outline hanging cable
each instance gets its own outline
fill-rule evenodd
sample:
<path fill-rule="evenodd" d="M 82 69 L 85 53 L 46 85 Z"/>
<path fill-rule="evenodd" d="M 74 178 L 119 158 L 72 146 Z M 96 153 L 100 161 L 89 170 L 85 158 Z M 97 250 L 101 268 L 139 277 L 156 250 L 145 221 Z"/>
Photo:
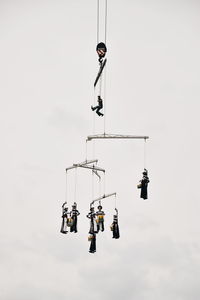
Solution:
<path fill-rule="evenodd" d="M 65 202 L 67 202 L 68 198 L 68 185 L 67 174 L 67 170 L 66 173 L 66 177 L 65 190 Z"/>
<path fill-rule="evenodd" d="M 105 33 L 104 39 L 105 37 L 105 43 L 106 45 L 107 37 L 107 0 L 105 0 L 105 32 L 104 35 Z"/>
<path fill-rule="evenodd" d="M 75 179 L 74 190 L 74 202 L 76 202 L 77 186 L 77 168 L 75 168 L 75 177 L 74 181 Z"/>
<path fill-rule="evenodd" d="M 99 42 L 99 0 L 97 0 L 97 45 Z"/>
<path fill-rule="evenodd" d="M 146 139 L 144 139 L 144 170 L 146 167 Z"/>

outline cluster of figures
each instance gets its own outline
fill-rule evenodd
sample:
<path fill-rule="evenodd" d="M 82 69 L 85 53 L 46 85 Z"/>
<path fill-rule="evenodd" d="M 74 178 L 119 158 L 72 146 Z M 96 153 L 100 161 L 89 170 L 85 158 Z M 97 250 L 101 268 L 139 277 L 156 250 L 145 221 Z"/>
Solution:
<path fill-rule="evenodd" d="M 100 204 L 98 207 L 98 211 L 96 212 L 94 211 L 94 207 L 92 206 L 90 207 L 90 211 L 87 216 L 90 220 L 90 227 L 88 241 L 90 241 L 90 245 L 89 252 L 91 253 L 95 253 L 96 251 L 96 234 L 100 231 L 104 231 L 104 218 L 105 214 L 103 210 L 102 212 L 102 207 Z M 113 222 L 110 227 L 112 232 L 113 232 L 113 238 L 118 239 L 120 236 L 119 232 L 118 217 L 118 212 L 116 208 L 117 214 L 113 216 Z"/>
<path fill-rule="evenodd" d="M 105 214 L 102 210 L 102 206 L 100 205 L 98 206 L 98 210 L 96 213 L 93 206 L 90 207 L 90 211 L 87 216 L 90 220 L 90 225 L 88 241 L 90 241 L 90 245 L 89 252 L 91 253 L 95 253 L 96 251 L 96 234 L 100 231 L 104 231 L 104 218 Z M 77 205 L 75 202 L 72 206 L 72 210 L 68 213 L 68 207 L 65 205 L 68 203 L 64 202 L 62 206 L 62 223 L 60 232 L 64 234 L 68 233 L 67 227 L 70 227 L 70 232 L 77 232 L 77 217 L 80 213 L 77 209 Z M 120 236 L 119 232 L 118 219 L 118 212 L 116 208 L 116 213 L 113 217 L 113 222 L 110 227 L 110 228 L 113 233 L 113 238 L 117 240 Z"/>
<path fill-rule="evenodd" d="M 64 202 L 62 206 L 62 223 L 60 232 L 64 234 L 67 234 L 68 230 L 67 230 L 69 226 L 70 228 L 70 232 L 72 232 L 76 233 L 77 231 L 77 218 L 80 213 L 79 212 L 77 209 L 77 205 L 74 201 L 74 204 L 72 206 L 72 210 L 70 212 L 68 211 L 67 202 Z"/>

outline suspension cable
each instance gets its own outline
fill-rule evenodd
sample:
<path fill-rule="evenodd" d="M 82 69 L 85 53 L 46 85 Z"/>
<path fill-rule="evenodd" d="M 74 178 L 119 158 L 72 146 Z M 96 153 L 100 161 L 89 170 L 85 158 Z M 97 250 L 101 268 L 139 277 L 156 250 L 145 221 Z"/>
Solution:
<path fill-rule="evenodd" d="M 99 0 L 97 0 L 97 45 L 99 42 Z"/>
<path fill-rule="evenodd" d="M 75 178 L 74 191 L 74 202 L 76 202 L 77 190 L 77 166 L 75 169 Z"/>
<path fill-rule="evenodd" d="M 105 37 L 105 43 L 106 45 L 107 35 L 107 0 L 105 0 L 105 34 L 104 39 Z"/>
<path fill-rule="evenodd" d="M 65 190 L 65 202 L 67 202 L 68 198 L 68 185 L 67 174 L 67 170 L 66 173 L 66 177 Z"/>

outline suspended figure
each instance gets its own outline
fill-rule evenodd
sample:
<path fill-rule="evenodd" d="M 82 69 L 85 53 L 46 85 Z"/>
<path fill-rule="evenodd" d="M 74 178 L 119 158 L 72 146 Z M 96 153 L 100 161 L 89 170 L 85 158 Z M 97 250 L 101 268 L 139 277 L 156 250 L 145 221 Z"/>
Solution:
<path fill-rule="evenodd" d="M 102 42 L 98 44 L 96 48 L 97 53 L 99 57 L 99 62 L 100 66 L 99 71 L 97 75 L 94 83 L 94 87 L 95 87 L 100 78 L 107 61 L 106 57 L 103 61 L 104 56 L 105 57 L 107 50 L 106 45 Z"/>
<path fill-rule="evenodd" d="M 104 216 L 105 214 L 103 210 L 102 212 L 102 207 L 100 204 L 98 207 L 98 211 L 96 212 L 96 216 L 97 230 L 99 233 L 99 230 L 104 231 Z"/>
<path fill-rule="evenodd" d="M 90 220 L 90 225 L 89 234 L 90 234 L 88 238 L 88 239 L 91 243 L 90 244 L 89 252 L 91 253 L 95 253 L 96 251 L 96 238 L 97 228 L 95 220 L 96 215 L 94 209 L 94 208 L 92 205 L 90 208 L 90 211 L 87 216 Z"/>
<path fill-rule="evenodd" d="M 64 202 L 62 206 L 62 223 L 60 232 L 64 234 L 66 234 L 68 232 L 67 229 L 69 219 L 68 216 L 71 213 L 69 212 L 68 211 L 68 207 L 66 206 L 67 202 Z"/>
<path fill-rule="evenodd" d="M 75 201 L 74 204 L 72 206 L 72 211 L 70 213 L 71 221 L 70 232 L 75 232 L 76 234 L 77 230 L 77 216 L 80 215 L 79 211 L 77 209 L 77 205 Z"/>
<path fill-rule="evenodd" d="M 115 207 L 116 213 L 113 217 L 113 224 L 112 222 L 110 229 L 111 227 L 111 231 L 113 232 L 113 238 L 115 239 L 119 239 L 120 235 L 119 231 L 118 218 L 118 211 Z"/>
<path fill-rule="evenodd" d="M 148 199 L 148 193 L 147 188 L 148 190 L 148 184 L 150 181 L 149 182 L 148 172 L 145 168 L 142 174 L 143 174 L 143 177 L 141 181 L 140 179 L 140 183 L 136 186 L 141 189 L 140 199 L 141 198 L 145 199 L 144 200 Z"/>
<path fill-rule="evenodd" d="M 102 42 L 98 43 L 98 44 L 96 48 L 97 53 L 99 57 L 99 62 L 102 63 L 104 57 L 105 57 L 107 50 L 106 45 Z"/>
<path fill-rule="evenodd" d="M 99 116 L 103 116 L 103 115 L 100 111 L 103 107 L 103 99 L 102 101 L 101 96 L 98 96 L 98 100 L 96 101 L 98 101 L 98 105 L 94 107 L 92 105 L 91 108 L 93 111 L 96 110 L 96 112 Z"/>

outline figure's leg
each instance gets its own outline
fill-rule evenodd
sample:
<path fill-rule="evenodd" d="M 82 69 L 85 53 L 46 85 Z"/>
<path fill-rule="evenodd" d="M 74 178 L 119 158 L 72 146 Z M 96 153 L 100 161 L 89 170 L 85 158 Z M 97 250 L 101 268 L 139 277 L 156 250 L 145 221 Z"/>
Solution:
<path fill-rule="evenodd" d="M 101 108 L 99 106 L 96 111 L 96 112 L 99 116 L 103 116 L 103 115 L 100 111 Z"/>
<path fill-rule="evenodd" d="M 93 107 L 92 105 L 91 108 L 93 111 L 97 109 L 99 107 L 97 106 Z"/>

